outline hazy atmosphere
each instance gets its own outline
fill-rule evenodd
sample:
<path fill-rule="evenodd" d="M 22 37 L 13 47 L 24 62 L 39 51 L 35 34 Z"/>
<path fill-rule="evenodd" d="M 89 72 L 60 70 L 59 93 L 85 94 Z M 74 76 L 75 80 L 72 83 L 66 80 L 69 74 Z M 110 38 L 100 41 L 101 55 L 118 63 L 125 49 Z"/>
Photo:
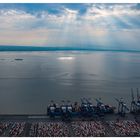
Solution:
<path fill-rule="evenodd" d="M 140 50 L 139 43 L 140 45 L 140 5 L 138 4 L 0 4 L 0 46 L 4 45 L 33 46 L 38 46 L 73 47 L 87 47 L 109 49 L 123 49 Z"/>

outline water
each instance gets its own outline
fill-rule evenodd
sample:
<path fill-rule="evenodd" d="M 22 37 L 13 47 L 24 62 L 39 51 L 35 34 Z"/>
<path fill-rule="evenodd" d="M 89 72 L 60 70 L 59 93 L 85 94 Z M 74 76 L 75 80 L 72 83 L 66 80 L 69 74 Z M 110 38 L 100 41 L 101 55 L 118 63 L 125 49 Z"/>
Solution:
<path fill-rule="evenodd" d="M 0 114 L 37 114 L 46 113 L 46 108 L 51 99 L 60 103 L 62 99 L 63 100 L 80 101 L 80 97 L 85 97 L 92 98 L 94 104 L 96 104 L 94 98 L 101 97 L 104 102 L 114 105 L 118 105 L 114 99 L 115 97 L 119 98 L 124 97 L 129 107 L 130 105 L 131 95 L 130 91 L 131 87 L 135 88 L 140 87 L 140 53 L 114 52 L 0 52 Z"/>

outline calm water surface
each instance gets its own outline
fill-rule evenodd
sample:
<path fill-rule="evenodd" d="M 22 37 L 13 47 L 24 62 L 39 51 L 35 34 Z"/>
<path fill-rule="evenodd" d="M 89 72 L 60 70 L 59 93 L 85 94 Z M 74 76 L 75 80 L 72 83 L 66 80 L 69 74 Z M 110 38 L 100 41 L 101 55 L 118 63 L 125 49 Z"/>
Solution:
<path fill-rule="evenodd" d="M 119 98 L 124 97 L 129 107 L 130 105 L 131 96 L 130 90 L 132 86 L 133 88 L 140 87 L 140 53 L 97 52 L 0 52 L 0 114 L 35 114 L 46 113 L 46 108 L 51 99 L 55 101 L 60 102 L 63 100 L 80 101 L 80 97 L 85 97 L 92 98 L 94 104 L 96 104 L 94 98 L 101 97 L 104 102 L 109 103 L 113 105 L 118 105 L 114 99 L 115 97 Z"/>

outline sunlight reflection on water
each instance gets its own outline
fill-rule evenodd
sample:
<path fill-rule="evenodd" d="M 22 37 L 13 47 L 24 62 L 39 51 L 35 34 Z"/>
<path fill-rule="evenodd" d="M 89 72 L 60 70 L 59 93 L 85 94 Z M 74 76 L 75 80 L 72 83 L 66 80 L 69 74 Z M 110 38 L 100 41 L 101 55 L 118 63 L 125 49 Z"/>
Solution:
<path fill-rule="evenodd" d="M 76 58 L 72 57 L 58 57 L 59 60 L 74 60 Z"/>

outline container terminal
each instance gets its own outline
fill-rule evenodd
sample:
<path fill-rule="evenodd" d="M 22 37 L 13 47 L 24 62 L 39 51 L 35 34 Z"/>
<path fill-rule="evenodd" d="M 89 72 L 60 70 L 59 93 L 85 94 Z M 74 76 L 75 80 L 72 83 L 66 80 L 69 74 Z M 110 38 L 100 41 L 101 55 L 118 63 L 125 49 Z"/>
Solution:
<path fill-rule="evenodd" d="M 133 89 L 131 89 L 131 97 L 132 99 L 130 103 L 130 107 L 127 106 L 123 98 L 118 99 L 116 98 L 113 99 L 118 103 L 118 106 L 116 107 L 107 104 L 103 102 L 101 98 L 97 99 L 97 98 L 93 99 L 89 98 L 82 98 L 80 103 L 77 102 L 71 103 L 71 101 L 66 101 L 62 100 L 61 104 L 59 105 L 55 102 L 52 99 L 46 110 L 46 114 L 35 115 L 0 115 L 0 136 L 3 137 L 121 137 L 130 137 L 128 136 L 139 137 L 140 135 L 140 97 L 138 87 L 137 90 L 137 98 L 133 95 L 135 94 Z M 96 102 L 96 105 L 92 104 Z"/>

